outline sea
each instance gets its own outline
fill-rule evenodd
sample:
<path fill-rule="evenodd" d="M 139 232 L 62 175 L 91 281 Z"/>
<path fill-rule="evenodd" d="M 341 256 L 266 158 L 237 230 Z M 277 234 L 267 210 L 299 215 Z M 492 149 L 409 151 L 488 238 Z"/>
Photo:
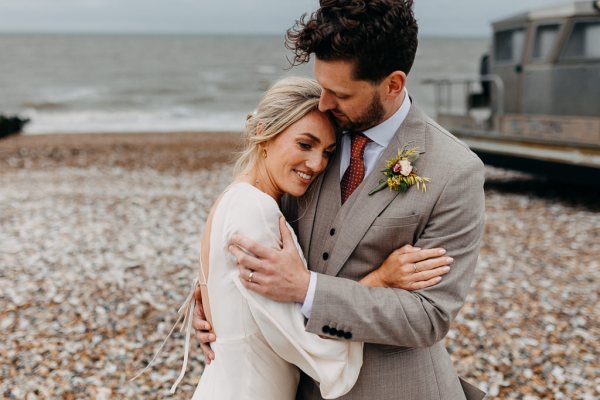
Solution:
<path fill-rule="evenodd" d="M 216 131 L 242 131 L 246 114 L 253 110 L 264 92 L 273 83 L 286 75 L 312 76 L 312 63 L 291 67 L 289 60 L 292 54 L 285 48 L 283 36 L 223 35 L 125 35 L 90 34 L 0 34 L 0 114 L 30 118 L 23 134 Z M 431 115 L 435 112 L 434 88 L 422 82 L 430 78 L 459 77 L 476 77 L 479 69 L 479 59 L 488 49 L 488 40 L 484 38 L 421 37 L 418 52 L 407 86 L 413 101 Z"/>

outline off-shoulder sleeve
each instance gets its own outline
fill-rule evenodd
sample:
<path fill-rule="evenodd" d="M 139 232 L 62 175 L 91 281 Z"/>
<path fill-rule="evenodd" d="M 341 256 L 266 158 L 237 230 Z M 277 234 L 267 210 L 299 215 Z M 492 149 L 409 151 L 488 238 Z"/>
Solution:
<path fill-rule="evenodd" d="M 285 360 L 295 365 L 320 384 L 321 395 L 327 399 L 342 396 L 352 388 L 358 377 L 362 363 L 363 351 L 363 342 L 341 341 L 321 338 L 317 335 L 305 331 L 304 318 L 300 310 L 300 305 L 295 303 L 284 303 L 273 301 L 246 289 L 236 274 L 234 281 L 242 296 L 247 299 L 252 314 L 259 328 L 274 351 Z M 230 194 L 237 197 L 228 201 L 228 212 L 225 220 L 224 243 L 229 243 L 231 236 L 237 232 L 271 248 L 280 248 L 279 217 L 282 215 L 274 201 L 250 187 L 245 190 Z M 302 254 L 295 238 L 297 250 Z"/>

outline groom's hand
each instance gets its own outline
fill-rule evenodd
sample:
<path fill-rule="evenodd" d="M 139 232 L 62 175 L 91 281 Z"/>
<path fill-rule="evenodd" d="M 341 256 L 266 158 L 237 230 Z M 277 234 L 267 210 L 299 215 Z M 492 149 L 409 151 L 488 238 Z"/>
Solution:
<path fill-rule="evenodd" d="M 298 252 L 291 234 L 286 225 L 285 219 L 280 217 L 280 231 L 283 245 L 281 250 L 272 249 L 241 235 L 234 235 L 230 244 L 229 249 L 236 258 L 240 273 L 240 279 L 246 288 L 271 299 L 282 302 L 289 302 L 304 303 L 310 280 L 310 273 L 306 268 Z"/>
<path fill-rule="evenodd" d="M 211 331 L 211 325 L 206 319 L 203 308 L 200 289 L 198 286 L 194 292 L 195 304 L 192 322 L 192 325 L 195 331 L 196 336 L 200 343 L 200 346 L 205 358 L 205 362 L 207 365 L 211 363 L 211 361 L 215 359 L 215 355 L 210 346 L 210 343 L 216 340 L 216 336 Z"/>

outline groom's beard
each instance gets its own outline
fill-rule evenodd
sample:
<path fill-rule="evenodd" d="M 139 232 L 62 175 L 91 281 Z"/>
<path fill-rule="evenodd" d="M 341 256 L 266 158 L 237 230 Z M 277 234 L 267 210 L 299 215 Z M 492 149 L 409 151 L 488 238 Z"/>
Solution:
<path fill-rule="evenodd" d="M 373 96 L 371 102 L 362 114 L 352 120 L 348 117 L 344 120 L 340 120 L 336 118 L 337 126 L 343 131 L 362 132 L 382 122 L 385 112 L 378 93 Z"/>

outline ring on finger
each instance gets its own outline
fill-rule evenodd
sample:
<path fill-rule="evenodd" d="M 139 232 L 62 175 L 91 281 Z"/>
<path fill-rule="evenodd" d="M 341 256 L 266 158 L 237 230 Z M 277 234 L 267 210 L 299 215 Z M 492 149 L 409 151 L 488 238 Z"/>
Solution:
<path fill-rule="evenodd" d="M 251 271 L 249 275 L 248 276 L 247 281 L 250 283 L 254 282 L 253 281 L 254 271 Z"/>
<path fill-rule="evenodd" d="M 412 263 L 413 267 L 413 274 L 416 273 L 417 273 L 417 266 L 415 262 L 413 265 Z"/>

